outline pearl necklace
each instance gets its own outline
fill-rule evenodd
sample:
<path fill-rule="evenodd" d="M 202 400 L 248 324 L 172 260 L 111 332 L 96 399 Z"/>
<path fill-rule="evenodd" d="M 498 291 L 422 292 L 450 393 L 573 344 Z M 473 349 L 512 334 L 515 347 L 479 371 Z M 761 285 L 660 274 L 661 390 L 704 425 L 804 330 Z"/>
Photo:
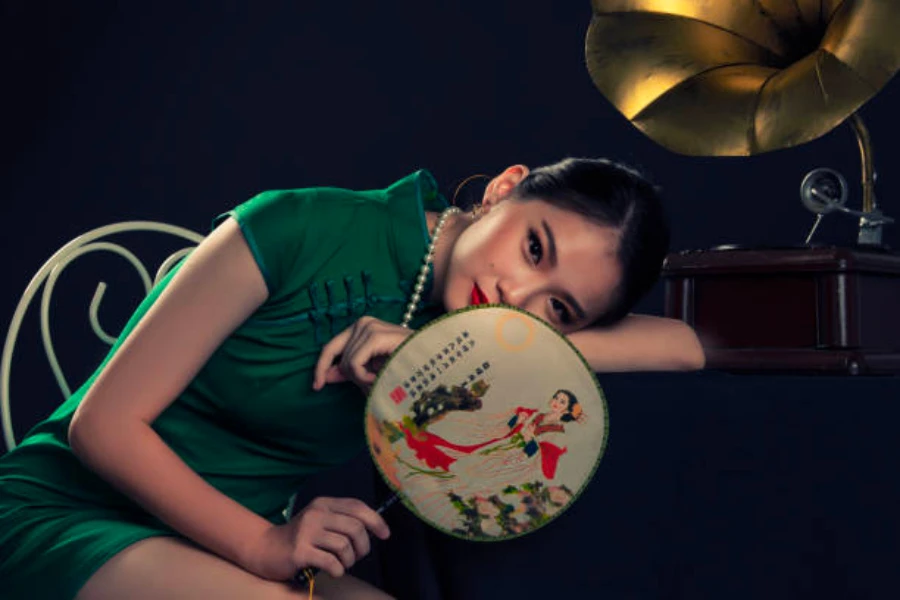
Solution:
<path fill-rule="evenodd" d="M 412 294 L 401 323 L 401 327 L 408 328 L 414 314 L 417 308 L 424 290 L 430 267 L 433 261 L 436 244 L 444 226 L 450 216 L 461 213 L 461 209 L 455 206 L 451 206 L 444 210 L 439 217 L 433 232 L 431 241 L 428 247 Z"/>

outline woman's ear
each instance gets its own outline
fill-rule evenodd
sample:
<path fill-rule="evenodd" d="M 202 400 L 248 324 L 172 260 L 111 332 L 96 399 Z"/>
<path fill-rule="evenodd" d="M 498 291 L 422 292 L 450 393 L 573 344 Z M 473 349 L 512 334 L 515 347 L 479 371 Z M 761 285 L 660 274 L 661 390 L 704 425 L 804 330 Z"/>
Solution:
<path fill-rule="evenodd" d="M 514 188 L 531 172 L 526 165 L 517 164 L 507 168 L 499 175 L 492 179 L 486 188 L 482 202 L 482 212 L 487 212 L 493 206 L 507 197 Z"/>

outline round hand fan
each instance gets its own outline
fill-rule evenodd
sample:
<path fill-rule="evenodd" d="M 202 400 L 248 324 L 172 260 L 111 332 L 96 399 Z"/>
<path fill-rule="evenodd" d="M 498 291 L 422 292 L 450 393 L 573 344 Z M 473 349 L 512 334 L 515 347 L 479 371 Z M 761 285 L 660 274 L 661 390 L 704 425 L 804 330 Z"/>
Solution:
<path fill-rule="evenodd" d="M 365 417 L 367 445 L 380 473 L 395 494 L 377 510 L 381 512 L 399 499 L 423 521 L 453 536 L 475 541 L 498 541 L 526 534 L 550 522 L 578 497 L 596 470 L 606 445 L 608 433 L 607 407 L 602 390 L 585 360 L 561 333 L 529 313 L 505 305 L 477 305 L 449 313 L 412 334 L 391 356 L 370 390 Z M 317 569 L 302 569 L 295 579 L 306 583 Z"/>
<path fill-rule="evenodd" d="M 521 310 L 499 305 L 483 305 L 452 312 L 417 331 L 392 355 L 370 391 L 366 412 L 366 430 L 369 449 L 384 479 L 408 508 L 429 524 L 446 533 L 469 540 L 492 541 L 523 535 L 546 524 L 573 503 L 593 474 L 605 448 L 608 432 L 607 408 L 601 388 L 589 366 L 565 337 L 545 322 Z"/>

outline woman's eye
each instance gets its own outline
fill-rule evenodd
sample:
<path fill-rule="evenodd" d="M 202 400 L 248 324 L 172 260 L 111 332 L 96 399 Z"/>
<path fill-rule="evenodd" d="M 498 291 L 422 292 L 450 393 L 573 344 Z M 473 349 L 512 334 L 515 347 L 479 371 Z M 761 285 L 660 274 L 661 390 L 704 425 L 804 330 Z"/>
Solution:
<path fill-rule="evenodd" d="M 572 320 L 570 312 L 564 304 L 555 298 L 550 300 L 552 309 L 561 324 L 570 324 Z"/>
<path fill-rule="evenodd" d="M 528 234 L 528 252 L 534 264 L 538 264 L 542 257 L 543 251 L 540 239 L 534 231 L 530 230 Z"/>

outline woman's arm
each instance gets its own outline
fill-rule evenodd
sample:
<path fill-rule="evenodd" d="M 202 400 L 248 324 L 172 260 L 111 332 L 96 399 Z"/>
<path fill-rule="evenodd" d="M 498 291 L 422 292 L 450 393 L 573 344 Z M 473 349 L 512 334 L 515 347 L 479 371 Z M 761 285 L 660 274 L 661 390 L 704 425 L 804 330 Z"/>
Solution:
<path fill-rule="evenodd" d="M 160 413 L 175 400 L 226 337 L 244 321 L 268 296 L 265 282 L 235 221 L 227 219 L 195 250 L 104 369 L 76 411 L 69 429 L 69 441 L 73 451 L 84 463 L 175 530 L 204 547 L 258 575 L 272 579 L 289 579 L 298 567 L 312 564 L 338 577 L 369 549 L 367 530 L 386 538 L 389 529 L 380 516 L 356 499 L 319 498 L 286 525 L 276 527 L 212 487 L 173 452 L 150 426 Z"/>
<path fill-rule="evenodd" d="M 631 314 L 615 325 L 608 327 L 593 327 L 567 334 L 568 338 L 582 354 L 595 372 L 698 370 L 705 366 L 705 357 L 700 341 L 692 328 L 680 320 L 646 315 Z M 387 358 L 413 331 L 370 317 L 363 317 L 324 346 L 315 369 L 313 388 L 317 390 L 330 383 L 352 381 L 367 393 L 376 376 L 377 369 L 370 360 Z M 340 356 L 337 364 L 332 363 Z"/>
<path fill-rule="evenodd" d="M 611 327 L 589 328 L 569 334 L 568 338 L 583 355 L 595 372 L 690 370 L 701 369 L 705 366 L 705 356 L 697 335 L 691 327 L 679 320 L 653 316 L 632 314 Z"/>
<path fill-rule="evenodd" d="M 211 487 L 179 458 L 151 428 L 151 423 L 182 391 L 227 335 L 243 322 L 267 297 L 266 286 L 236 223 L 229 218 L 199 245 L 105 368 L 74 414 L 69 431 L 70 446 L 82 461 L 171 527 L 233 562 L 242 563 L 247 542 L 259 539 L 271 524 Z"/>

